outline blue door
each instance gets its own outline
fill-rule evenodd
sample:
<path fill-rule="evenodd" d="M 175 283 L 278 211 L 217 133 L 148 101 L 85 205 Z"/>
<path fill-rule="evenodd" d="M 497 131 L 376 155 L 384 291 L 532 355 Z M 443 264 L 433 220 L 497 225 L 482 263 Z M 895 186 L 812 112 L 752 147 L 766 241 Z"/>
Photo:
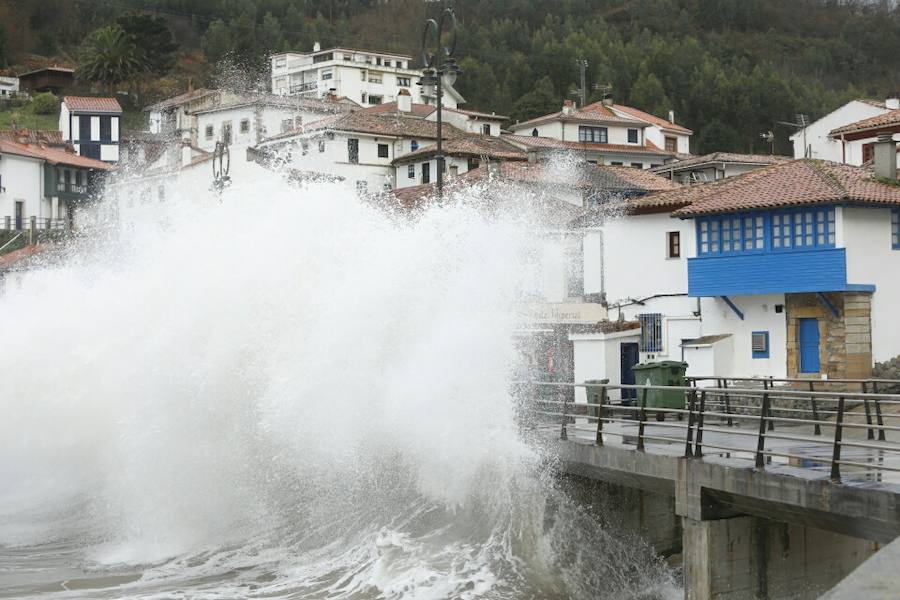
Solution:
<path fill-rule="evenodd" d="M 812 318 L 800 318 L 799 323 L 800 373 L 817 373 L 820 371 L 819 348 L 820 337 L 818 319 Z"/>
<path fill-rule="evenodd" d="M 633 368 L 639 361 L 639 347 L 638 343 L 622 343 L 620 353 L 621 361 L 620 380 L 622 384 L 631 385 L 635 385 L 635 376 Z M 622 390 L 621 396 L 623 400 L 636 398 L 636 390 L 631 389 L 627 390 Z"/>

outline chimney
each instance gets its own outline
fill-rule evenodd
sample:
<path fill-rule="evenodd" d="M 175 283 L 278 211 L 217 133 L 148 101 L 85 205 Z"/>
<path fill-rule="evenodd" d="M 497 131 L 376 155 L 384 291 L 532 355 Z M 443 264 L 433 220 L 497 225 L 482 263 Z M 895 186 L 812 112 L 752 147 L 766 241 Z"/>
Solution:
<path fill-rule="evenodd" d="M 406 89 L 401 89 L 398 94 L 397 99 L 397 110 L 400 112 L 407 113 L 411 112 L 412 108 L 412 101 L 410 93 Z"/>
<path fill-rule="evenodd" d="M 675 122 L 675 114 L 674 110 L 670 110 L 668 114 L 669 119 L 668 117 L 669 122 L 674 124 Z"/>
<path fill-rule="evenodd" d="M 878 179 L 884 179 L 893 181 L 897 181 L 897 151 L 896 144 L 891 133 L 883 133 L 878 136 L 877 142 L 874 145 L 874 162 L 875 174 Z"/>
<path fill-rule="evenodd" d="M 563 115 L 571 115 L 574 111 L 574 104 L 572 100 L 566 99 L 563 104 L 562 111 Z"/>
<path fill-rule="evenodd" d="M 313 52 L 318 52 L 322 49 L 321 48 L 320 42 L 316 41 L 313 45 Z"/>
<path fill-rule="evenodd" d="M 537 162 L 537 151 L 534 149 L 529 149 L 527 152 L 527 157 L 528 163 L 533 164 Z"/>
<path fill-rule="evenodd" d="M 887 109 L 892 110 L 896 110 L 900 109 L 900 98 L 893 97 L 885 99 L 885 105 Z"/>
<path fill-rule="evenodd" d="M 607 92 L 603 94 L 602 99 L 602 105 L 606 107 L 611 107 L 614 103 L 612 94 L 608 92 Z"/>

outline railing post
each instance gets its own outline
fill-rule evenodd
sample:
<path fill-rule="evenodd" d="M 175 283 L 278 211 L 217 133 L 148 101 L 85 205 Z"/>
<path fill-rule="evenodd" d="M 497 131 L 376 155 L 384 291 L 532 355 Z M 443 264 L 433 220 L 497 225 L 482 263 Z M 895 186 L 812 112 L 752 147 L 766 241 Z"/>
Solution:
<path fill-rule="evenodd" d="M 607 402 L 607 391 L 605 386 L 601 386 L 599 396 L 599 400 L 596 400 L 597 395 L 595 393 L 595 400 L 598 404 L 597 411 L 597 418 L 596 445 L 601 447 L 603 444 L 602 432 L 604 413 L 605 409 L 604 406 Z"/>
<path fill-rule="evenodd" d="M 838 412 L 836 417 L 833 447 L 833 453 L 830 479 L 837 484 L 841 482 L 840 467 L 842 432 L 842 428 L 844 415 L 845 401 L 844 397 L 840 396 L 838 402 Z"/>
<path fill-rule="evenodd" d="M 772 419 L 773 415 L 770 403 L 767 409 L 766 415 L 768 419 L 768 430 L 773 432 L 774 428 L 774 420 Z M 764 386 L 764 390 L 768 390 L 771 386 L 769 385 L 769 381 L 764 379 L 763 382 Z M 764 396 L 767 397 L 767 394 Z"/>
<path fill-rule="evenodd" d="M 814 435 L 821 435 L 821 428 L 819 422 L 819 417 L 817 407 L 817 402 L 814 396 L 811 396 L 811 403 L 813 415 L 813 418 L 815 422 L 814 429 Z M 814 381 L 810 379 L 809 384 L 809 390 L 812 394 L 814 391 Z"/>
<path fill-rule="evenodd" d="M 867 426 L 867 440 L 875 440 L 872 418 L 868 399 L 865 397 L 868 392 L 867 382 L 863 381 L 861 385 L 863 396 L 864 409 Z"/>
<path fill-rule="evenodd" d="M 874 400 L 877 424 L 879 427 L 878 437 L 879 441 L 886 441 L 884 426 L 884 423 L 879 400 L 876 396 Z M 872 383 L 873 389 L 873 393 L 877 395 L 879 393 L 878 388 L 878 382 L 874 381 Z"/>
<path fill-rule="evenodd" d="M 725 391 L 724 396 L 724 404 L 725 410 L 727 417 L 727 426 L 730 427 L 734 426 L 733 420 L 731 416 L 730 405 L 730 399 L 729 395 L 727 391 L 728 387 L 727 379 L 721 379 L 722 387 Z"/>
<path fill-rule="evenodd" d="M 686 432 L 685 457 L 693 457 L 693 432 L 694 418 L 696 399 L 696 387 L 688 392 L 685 393 L 689 395 L 688 404 L 688 420 Z"/>
<path fill-rule="evenodd" d="M 562 400 L 562 419 L 561 426 L 560 439 L 564 441 L 568 439 L 567 434 L 566 419 L 567 421 L 567 406 L 568 400 L 561 387 L 556 397 Z"/>
<path fill-rule="evenodd" d="M 11 224 L 11 216 L 7 215 L 5 216 L 4 217 L 4 227 L 7 231 L 12 229 Z"/>
<path fill-rule="evenodd" d="M 704 389 L 700 394 L 699 411 L 697 425 L 697 433 L 694 450 L 694 457 L 702 457 L 702 446 L 703 430 L 705 406 L 706 392 Z"/>
<path fill-rule="evenodd" d="M 47 218 L 46 220 L 45 229 L 49 231 L 52 227 L 52 220 L 51 218 Z"/>
<path fill-rule="evenodd" d="M 765 461 L 765 440 L 766 424 L 769 406 L 769 396 L 767 392 L 765 392 L 762 398 L 757 446 L 755 461 L 756 468 L 764 469 Z"/>
<path fill-rule="evenodd" d="M 639 424 L 638 425 L 638 430 L 637 451 L 644 451 L 645 447 L 644 442 L 644 433 L 646 416 L 645 413 L 647 391 L 646 387 L 643 387 L 641 395 L 638 413 Z"/>

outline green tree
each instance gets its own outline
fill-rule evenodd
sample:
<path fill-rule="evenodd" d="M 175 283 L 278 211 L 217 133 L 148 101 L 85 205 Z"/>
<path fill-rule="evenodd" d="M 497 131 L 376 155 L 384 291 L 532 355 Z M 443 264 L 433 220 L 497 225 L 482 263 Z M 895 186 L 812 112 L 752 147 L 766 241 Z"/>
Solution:
<path fill-rule="evenodd" d="M 160 76 L 167 74 L 175 63 L 175 57 L 178 46 L 164 18 L 145 14 L 137 15 L 133 14 L 120 17 L 116 22 L 119 27 L 131 37 L 138 50 L 141 54 L 144 67 L 149 74 Z"/>
<path fill-rule="evenodd" d="M 136 76 L 145 69 L 142 55 L 131 37 L 118 24 L 97 29 L 85 40 L 78 53 L 78 61 L 75 74 L 78 79 L 103 85 L 110 94 L 114 94 L 116 86 L 133 81 Z"/>
<path fill-rule="evenodd" d="M 215 64 L 221 61 L 231 51 L 233 47 L 230 29 L 226 23 L 221 19 L 217 19 L 210 24 L 203 38 L 202 47 L 208 61 Z"/>
<path fill-rule="evenodd" d="M 555 111 L 560 109 L 560 96 L 555 92 L 553 84 L 551 80 L 548 76 L 544 76 L 539 80 L 531 91 L 520 98 L 514 105 L 510 115 L 515 121 L 525 120 Z"/>
<path fill-rule="evenodd" d="M 665 116 L 667 112 L 672 106 L 670 101 L 666 95 L 661 82 L 653 73 L 649 73 L 643 71 L 631 88 L 629 99 L 631 104 L 647 112 L 661 116 Z"/>
<path fill-rule="evenodd" d="M 34 114 L 46 115 L 53 114 L 58 110 L 58 100 L 50 91 L 36 95 L 33 99 L 30 105 L 31 109 Z"/>

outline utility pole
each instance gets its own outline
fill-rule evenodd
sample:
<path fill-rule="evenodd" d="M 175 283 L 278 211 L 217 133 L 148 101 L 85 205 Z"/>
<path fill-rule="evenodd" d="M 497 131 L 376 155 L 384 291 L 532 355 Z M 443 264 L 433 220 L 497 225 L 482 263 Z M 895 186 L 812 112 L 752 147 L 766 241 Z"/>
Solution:
<path fill-rule="evenodd" d="M 587 89 L 586 80 L 586 70 L 589 62 L 585 59 L 578 59 L 575 63 L 579 66 L 580 72 L 580 87 L 579 91 L 580 99 L 580 108 L 586 106 Z"/>

